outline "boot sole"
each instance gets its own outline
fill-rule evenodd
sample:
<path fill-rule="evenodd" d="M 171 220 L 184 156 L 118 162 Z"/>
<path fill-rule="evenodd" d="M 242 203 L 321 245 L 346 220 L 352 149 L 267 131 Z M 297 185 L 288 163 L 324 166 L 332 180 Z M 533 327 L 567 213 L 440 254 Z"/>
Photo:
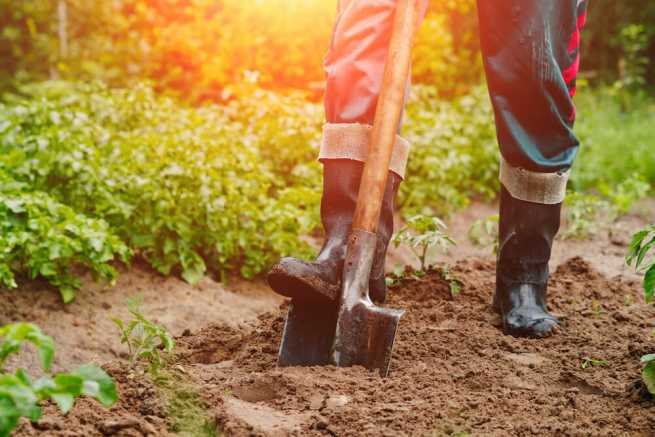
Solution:
<path fill-rule="evenodd" d="M 269 285 L 277 294 L 300 301 L 311 302 L 335 303 L 341 291 L 337 285 L 329 283 L 314 275 L 305 275 L 301 272 L 295 272 L 276 264 L 267 275 L 267 281 Z"/>

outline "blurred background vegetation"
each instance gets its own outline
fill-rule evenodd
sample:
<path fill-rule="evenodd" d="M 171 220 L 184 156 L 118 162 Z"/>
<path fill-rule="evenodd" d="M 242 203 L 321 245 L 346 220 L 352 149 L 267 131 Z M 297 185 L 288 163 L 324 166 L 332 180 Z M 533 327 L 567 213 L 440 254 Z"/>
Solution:
<path fill-rule="evenodd" d="M 0 282 L 13 287 L 15 276 L 45 277 L 71 299 L 78 284 L 70 266 L 83 265 L 100 277 L 113 279 L 112 260 L 136 254 L 164 274 L 179 273 L 193 283 L 208 269 L 222 276 L 236 270 L 248 278 L 265 270 L 278 256 L 290 254 L 309 256 L 312 250 L 301 236 L 318 232 L 318 204 L 320 197 L 320 166 L 315 162 L 323 117 L 320 102 L 324 79 L 322 64 L 336 10 L 336 0 L 0 0 L 0 95 Z M 405 133 L 414 145 L 407 178 L 399 198 L 401 215 L 417 213 L 447 215 L 475 199 L 493 199 L 497 192 L 497 150 L 492 113 L 486 93 L 479 51 L 475 0 L 433 0 L 417 39 L 413 66 L 414 92 L 409 103 Z M 592 0 L 583 39 L 581 76 L 578 85 L 578 131 L 583 143 L 573 176 L 570 209 L 590 222 L 595 206 L 606 203 L 625 213 L 634 201 L 651 193 L 655 179 L 655 98 L 655 2 Z"/>
<path fill-rule="evenodd" d="M 113 86 L 128 86 L 145 79 L 152 81 L 157 91 L 172 94 L 194 102 L 220 99 L 224 86 L 241 80 L 245 72 L 258 72 L 260 86 L 275 89 L 316 89 L 323 80 L 322 58 L 329 40 L 337 0 L 21 0 L 0 0 L 2 26 L 0 56 L 3 61 L 0 86 L 5 90 L 19 83 L 48 79 L 91 80 L 99 79 Z M 655 3 L 633 0 L 618 2 L 610 0 L 590 1 L 590 13 L 583 40 L 583 68 L 587 76 L 597 82 L 608 83 L 637 73 L 652 85 L 655 80 L 655 67 L 645 61 L 655 57 Z M 415 52 L 414 77 L 416 82 L 433 84 L 442 96 L 461 95 L 481 81 L 475 0 L 441 0 L 431 2 L 428 16 L 422 27 Z"/>

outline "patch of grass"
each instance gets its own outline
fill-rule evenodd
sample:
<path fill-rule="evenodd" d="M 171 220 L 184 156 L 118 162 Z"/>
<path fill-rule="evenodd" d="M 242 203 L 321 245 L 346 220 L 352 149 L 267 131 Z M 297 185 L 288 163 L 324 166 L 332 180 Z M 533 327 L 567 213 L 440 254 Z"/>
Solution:
<path fill-rule="evenodd" d="M 652 187 L 655 183 L 655 154 L 653 150 L 655 143 L 655 131 L 652 127 L 655 116 L 655 100 L 644 96 L 633 97 L 628 111 L 623 110 L 619 99 L 613 95 L 610 89 L 600 89 L 592 90 L 583 87 L 576 97 L 576 102 L 579 114 L 575 129 L 582 142 L 572 175 L 571 186 L 577 191 L 597 189 L 603 186 L 614 187 L 622 182 L 629 176 L 640 176 Z"/>
<path fill-rule="evenodd" d="M 179 436 L 186 437 L 213 437 L 221 435 L 213 418 L 195 386 L 187 380 L 189 378 L 177 371 L 166 369 L 160 373 L 156 385 L 166 404 L 167 416 L 170 426 L 169 430 Z"/>

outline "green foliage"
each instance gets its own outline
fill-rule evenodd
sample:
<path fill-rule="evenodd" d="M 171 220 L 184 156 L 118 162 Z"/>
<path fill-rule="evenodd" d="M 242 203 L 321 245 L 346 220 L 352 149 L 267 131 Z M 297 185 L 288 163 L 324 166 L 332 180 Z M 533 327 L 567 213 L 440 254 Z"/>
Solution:
<path fill-rule="evenodd" d="M 142 85 L 129 89 L 111 89 L 98 84 L 74 84 L 57 81 L 22 87 L 20 95 L 7 97 L 0 107 L 0 168 L 4 197 L 35 205 L 29 210 L 46 218 L 43 226 L 29 231 L 32 241 L 38 242 L 38 256 L 28 252 L 25 244 L 15 246 L 10 259 L 0 265 L 0 279 L 10 286 L 16 273 L 44 275 L 70 298 L 77 282 L 69 273 L 73 264 L 89 267 L 97 276 L 112 280 L 114 273 L 109 264 L 109 252 L 117 259 L 127 260 L 131 250 L 163 274 L 179 274 L 193 284 L 208 270 L 223 277 L 230 271 L 249 278 L 265 270 L 282 255 L 310 257 L 314 251 L 302 238 L 318 229 L 322 171 L 317 159 L 323 113 L 321 106 L 307 101 L 302 94 L 282 95 L 260 89 L 254 79 L 223 89 L 224 104 L 187 107 L 168 98 L 156 97 L 152 88 Z M 452 102 L 441 101 L 435 88 L 417 85 L 408 106 L 404 133 L 414 146 L 398 202 L 403 217 L 446 215 L 467 205 L 471 198 L 494 198 L 498 189 L 498 155 L 491 107 L 484 87 Z M 581 128 L 584 145 L 572 178 L 574 191 L 598 190 L 622 212 L 655 181 L 655 163 L 649 150 L 650 133 L 646 128 L 652 108 L 645 101 L 634 114 L 621 114 L 615 99 L 603 91 L 589 99 L 590 90 L 582 89 L 583 106 L 607 101 L 608 113 L 622 119 L 598 118 L 594 111 L 585 111 Z M 0 207 L 5 238 L 21 230 L 10 207 Z M 54 240 L 67 250 L 53 263 L 43 255 Z M 626 130 L 631 146 L 629 152 L 616 134 L 609 135 L 600 125 Z M 581 221 L 580 230 L 593 220 L 585 212 L 590 206 L 583 203 L 573 221 Z M 75 222 L 75 233 L 53 224 Z M 587 115 L 597 122 L 593 129 L 584 123 Z M 593 156 L 584 155 L 589 148 L 595 151 Z M 635 177 L 624 177 L 636 168 Z"/>
<path fill-rule="evenodd" d="M 430 2 L 427 14 L 418 32 L 413 50 L 412 77 L 415 83 L 430 84 L 441 98 L 451 98 L 466 94 L 481 81 L 483 74 L 482 62 L 479 53 L 478 20 L 476 12 L 476 0 L 464 0 L 450 1 Z"/>
<path fill-rule="evenodd" d="M 270 0 L 250 2 L 235 0 L 128 0 L 103 1 L 87 0 L 0 0 L 0 56 L 4 68 L 0 70 L 0 90 L 17 83 L 56 78 L 85 81 L 99 79 L 116 86 L 130 86 L 135 81 L 152 80 L 158 91 L 192 101 L 220 100 L 225 86 L 240 81 L 245 71 L 257 75 L 263 87 L 279 89 L 300 88 L 312 90 L 315 97 L 320 97 L 320 84 L 324 79 L 322 59 L 328 47 L 337 7 L 337 0 Z M 435 84 L 440 96 L 461 96 L 480 83 L 482 68 L 479 51 L 476 5 L 474 0 L 430 2 L 428 13 L 418 34 L 414 55 L 414 82 Z M 655 57 L 655 5 L 639 0 L 596 0 L 590 3 L 590 12 L 582 39 L 584 66 L 605 82 L 624 81 L 629 77 L 653 78 L 653 65 L 648 66 L 643 75 L 626 74 L 636 59 Z M 65 17 L 60 16 L 60 4 L 65 7 Z"/>
<path fill-rule="evenodd" d="M 625 44 L 626 35 L 622 35 L 632 26 L 643 27 L 647 40 L 644 45 L 645 50 L 643 54 L 651 59 L 655 57 L 655 3 L 632 0 L 617 2 L 613 0 L 595 0 L 588 2 L 589 8 L 587 23 L 582 34 L 582 55 L 585 69 L 594 72 L 598 79 L 607 82 L 611 82 L 621 77 L 621 70 L 627 66 L 626 62 L 629 56 L 630 47 Z M 645 77 L 653 84 L 653 67 L 652 62 Z"/>
<path fill-rule="evenodd" d="M 428 267 L 428 258 L 429 252 L 433 249 L 438 249 L 447 254 L 449 247 L 456 243 L 445 232 L 447 228 L 445 224 L 439 218 L 417 215 L 407 220 L 406 224 L 396 233 L 392 239 L 393 244 L 397 247 L 401 244 L 407 245 L 420 262 L 420 271 L 425 272 Z"/>
<path fill-rule="evenodd" d="M 595 195 L 591 194 L 576 192 L 568 192 L 565 201 L 565 209 L 566 227 L 561 234 L 564 239 L 585 239 L 597 231 L 600 225 L 598 218 L 600 212 L 608 208 L 608 203 Z"/>
<path fill-rule="evenodd" d="M 52 338 L 44 334 L 37 326 L 27 323 L 18 323 L 14 324 L 10 324 L 0 327 L 0 337 L 4 340 L 0 344 L 0 372 L 5 372 L 4 368 L 7 358 L 12 355 L 19 353 L 22 347 L 26 343 L 31 343 L 36 349 L 43 369 L 49 372 L 54 356 L 55 346 Z"/>
<path fill-rule="evenodd" d="M 453 298 L 457 297 L 461 293 L 462 285 L 462 281 L 451 274 L 449 265 L 444 263 L 441 269 L 441 274 L 444 280 L 445 280 L 449 283 L 450 293 Z"/>
<path fill-rule="evenodd" d="M 645 53 L 649 42 L 649 36 L 644 25 L 640 24 L 629 24 L 622 28 L 616 40 L 621 48 L 623 55 L 619 62 L 619 77 L 614 83 L 611 90 L 619 96 L 622 108 L 625 111 L 631 109 L 632 95 L 641 93 L 646 83 L 646 77 L 649 60 Z M 651 30 L 654 36 L 655 30 Z"/>
<path fill-rule="evenodd" d="M 649 193 L 651 189 L 651 185 L 645 181 L 640 175 L 628 175 L 624 180 L 617 184 L 610 186 L 605 183 L 600 184 L 598 188 L 603 195 L 607 198 L 616 214 L 621 215 L 627 214 L 635 202 L 646 197 Z"/>
<path fill-rule="evenodd" d="M 469 241 L 476 246 L 486 248 L 491 247 L 494 255 L 497 254 L 498 247 L 499 225 L 499 215 L 495 214 L 487 217 L 479 219 L 474 221 L 468 232 Z"/>
<path fill-rule="evenodd" d="M 114 404 L 118 398 L 114 382 L 106 372 L 96 365 L 84 365 L 70 373 L 47 374 L 34 381 L 20 368 L 12 374 L 5 371 L 3 365 L 8 357 L 19 352 L 24 343 L 31 343 L 36 347 L 44 371 L 49 371 L 54 355 L 55 346 L 52 339 L 44 334 L 34 325 L 26 323 L 16 323 L 0 327 L 0 384 L 0 437 L 9 436 L 21 417 L 25 417 L 34 422 L 38 421 L 42 413 L 40 405 L 44 400 L 51 400 L 56 403 L 62 413 L 66 414 L 73 407 L 76 398 L 83 395 L 96 399 L 103 405 L 108 407 Z"/>
<path fill-rule="evenodd" d="M 493 115 L 486 89 L 481 87 L 474 90 L 469 94 L 452 102 L 440 101 L 436 88 L 421 86 L 415 88 L 409 105 L 405 133 L 412 144 L 412 153 L 408 163 L 406 181 L 401 187 L 399 203 L 406 217 L 418 214 L 447 216 L 454 211 L 467 205 L 472 197 L 493 198 L 498 191 L 498 150 L 493 122 Z"/>
<path fill-rule="evenodd" d="M 635 271 L 644 273 L 644 279 L 643 283 L 646 303 L 651 303 L 655 294 L 655 256 L 652 255 L 655 254 L 655 225 L 653 225 L 635 233 L 629 246 L 628 253 L 626 257 L 626 263 L 631 266 L 634 264 Z"/>
<path fill-rule="evenodd" d="M 638 176 L 630 175 L 621 182 L 611 185 L 605 182 L 600 182 L 597 188 L 601 195 L 584 192 L 568 191 L 565 201 L 565 208 L 566 226 L 561 235 L 566 239 L 577 239 L 581 240 L 589 238 L 601 228 L 620 216 L 627 214 L 635 202 L 646 197 L 651 189 L 651 185 Z"/>
<path fill-rule="evenodd" d="M 140 308 L 140 299 L 133 299 L 128 302 L 129 311 L 133 318 L 127 322 L 117 318 L 112 319 L 119 329 L 121 334 L 121 344 L 126 344 L 128 348 L 131 363 L 133 365 L 140 361 L 147 363 L 147 368 L 151 375 L 157 376 L 164 364 L 164 357 L 162 353 L 167 355 L 171 353 L 175 345 L 175 343 L 170 333 L 162 326 L 156 324 L 146 318 Z"/>
<path fill-rule="evenodd" d="M 27 274 L 32 278 L 40 276 L 59 289 L 63 301 L 67 303 L 73 299 L 76 291 L 80 286 L 79 279 L 71 273 L 74 266 L 82 266 L 91 270 L 95 276 L 112 282 L 118 274 L 110 262 L 117 257 L 123 261 L 127 261 L 130 255 L 129 249 L 117 236 L 112 233 L 105 221 L 90 218 L 78 213 L 42 192 L 26 192 L 20 189 L 20 185 L 6 179 L 0 186 L 0 280 L 4 286 L 17 287 L 14 272 Z"/>
<path fill-rule="evenodd" d="M 257 77 L 263 87 L 279 89 L 301 88 L 311 90 L 317 98 L 324 78 L 322 61 L 330 42 L 333 24 L 337 9 L 337 0 L 271 0 L 252 2 L 233 0 L 165 0 L 96 1 L 92 0 L 0 0 L 0 23 L 3 29 L 0 35 L 0 56 L 5 67 L 0 72 L 0 90 L 15 83 L 56 78 L 85 81 L 99 79 L 116 86 L 131 86 L 135 81 L 152 80 L 158 91 L 195 102 L 222 99 L 225 88 L 240 81 L 245 72 Z M 482 70 L 477 33 L 477 19 L 474 0 L 441 2 L 432 4 L 417 38 L 415 53 L 414 81 L 435 84 L 441 96 L 461 95 L 480 82 Z M 61 21 L 58 6 L 65 6 L 65 17 Z"/>
<path fill-rule="evenodd" d="M 641 375 L 642 375 L 642 379 L 648 391 L 653 395 L 655 395 L 655 354 L 648 354 L 643 356 L 642 356 L 640 361 L 643 365 Z"/>
<path fill-rule="evenodd" d="M 572 173 L 570 186 L 576 191 L 588 191 L 603 186 L 609 187 L 610 192 L 628 178 L 633 177 L 647 182 L 651 187 L 655 186 L 655 155 L 652 148 L 655 143 L 655 130 L 650 127 L 655 117 L 655 101 L 638 95 L 634 97 L 630 111 L 626 112 L 622 110 L 620 100 L 605 88 L 593 90 L 581 86 L 575 98 L 579 114 L 575 129 L 582 143 Z"/>
<path fill-rule="evenodd" d="M 112 90 L 99 85 L 75 85 L 54 82 L 24 89 L 30 98 L 15 98 L 0 111 L 0 167 L 10 176 L 36 190 L 47 191 L 56 200 L 89 217 L 106 220 L 112 231 L 162 274 L 178 272 L 192 284 L 202 277 L 207 266 L 221 273 L 237 269 L 248 278 L 262 271 L 282 254 L 309 256 L 313 250 L 298 237 L 317 227 L 320 195 L 320 168 L 315 159 L 320 133 L 320 109 L 298 96 L 285 97 L 259 90 L 248 84 L 233 91 L 237 97 L 224 106 L 182 107 L 170 99 L 156 98 L 149 87 L 137 87 L 131 90 Z"/>

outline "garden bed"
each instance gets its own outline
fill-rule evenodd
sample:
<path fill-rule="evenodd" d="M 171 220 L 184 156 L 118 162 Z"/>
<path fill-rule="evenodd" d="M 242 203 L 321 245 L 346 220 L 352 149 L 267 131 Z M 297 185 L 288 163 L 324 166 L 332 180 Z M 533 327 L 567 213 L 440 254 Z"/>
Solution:
<path fill-rule="evenodd" d="M 494 283 L 494 262 L 485 258 L 456 262 L 450 270 L 463 284 L 461 294 L 452 298 L 449 285 L 436 271 L 419 280 L 406 280 L 392 290 L 389 306 L 407 309 L 399 328 L 390 375 L 386 380 L 362 368 L 275 368 L 276 358 L 286 304 L 252 322 L 235 327 L 220 323 L 178 337 L 177 351 L 169 372 L 195 395 L 206 419 L 227 435 L 458 435 L 651 435 L 655 425 L 655 406 L 639 383 L 639 357 L 653 350 L 652 332 L 655 308 L 643 304 L 641 284 L 632 279 L 606 277 L 577 256 L 557 266 L 551 278 L 551 309 L 563 321 L 563 329 L 555 336 L 540 340 L 518 339 L 501 334 L 499 318 L 488 308 Z M 38 426 L 23 422 L 16 435 L 25 436 L 45 432 L 49 435 L 165 435 L 173 427 L 170 393 L 118 362 L 106 366 L 118 382 L 122 400 L 108 411 L 88 401 L 81 401 L 67 418 L 60 418 L 51 406 Z"/>

